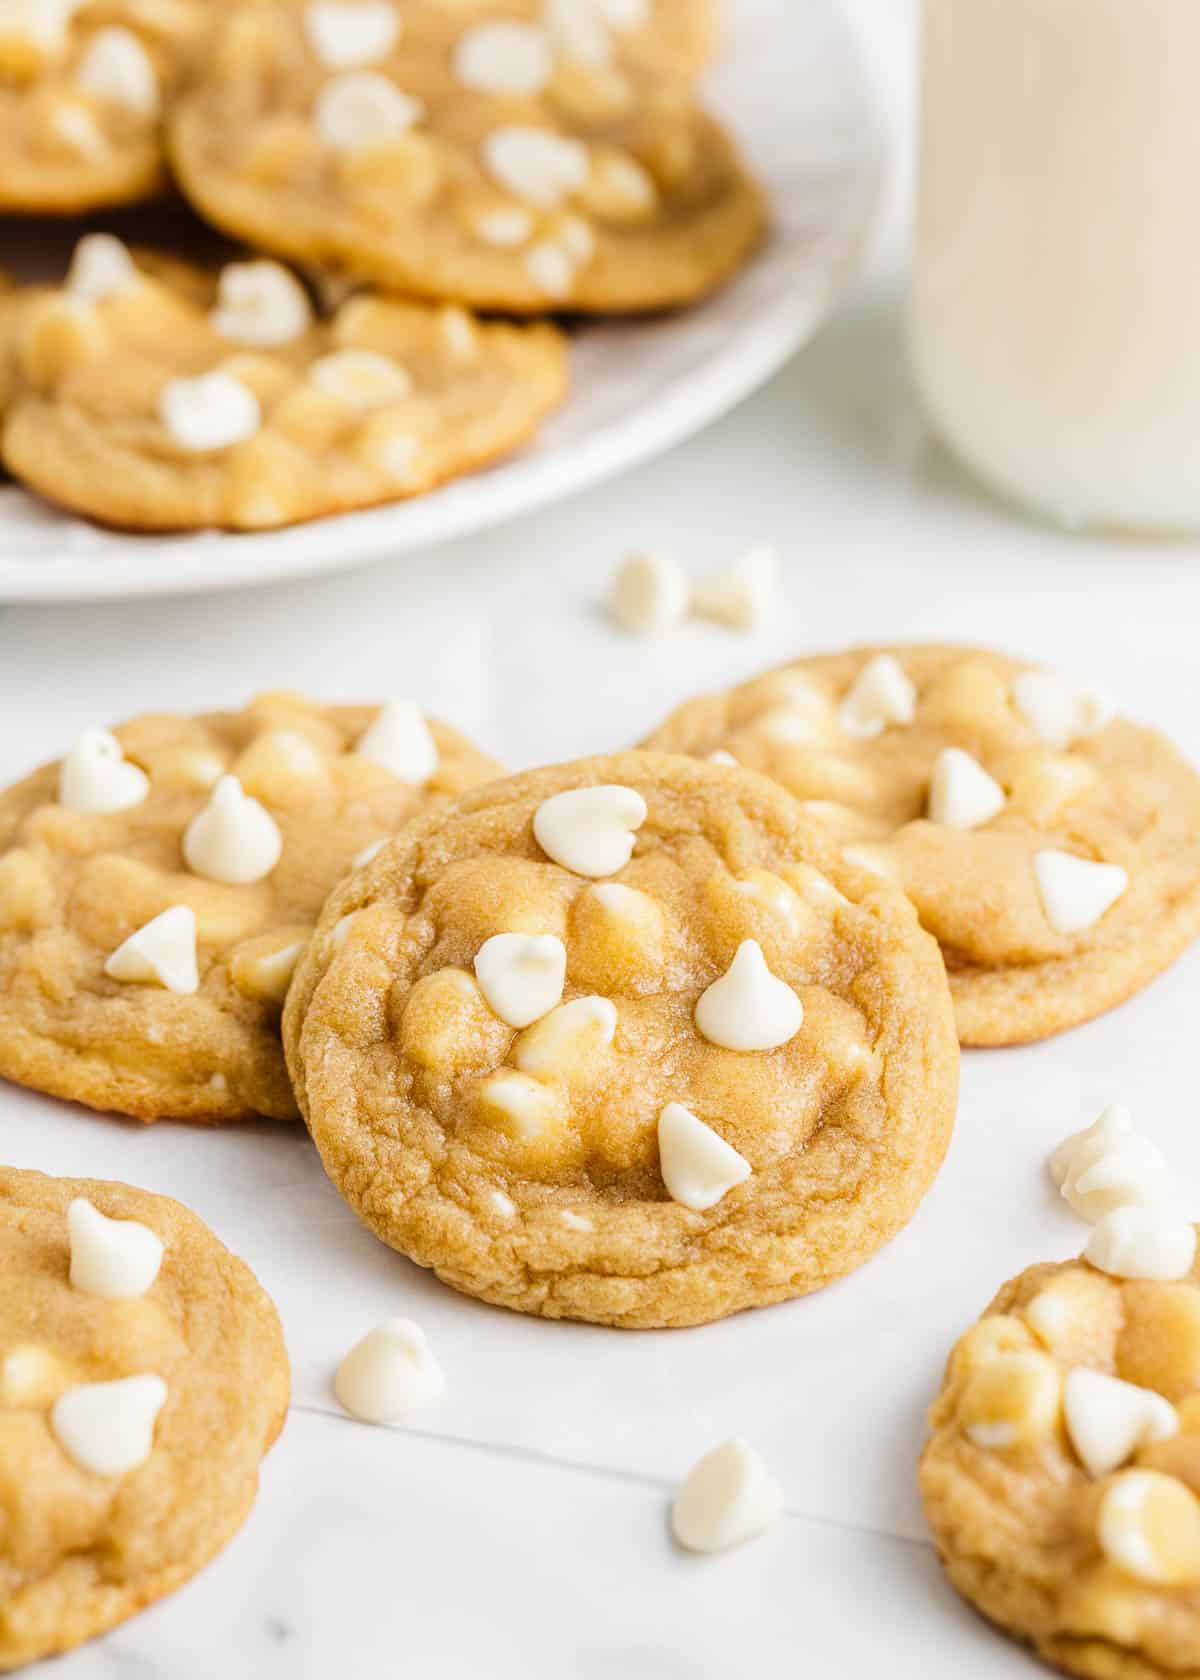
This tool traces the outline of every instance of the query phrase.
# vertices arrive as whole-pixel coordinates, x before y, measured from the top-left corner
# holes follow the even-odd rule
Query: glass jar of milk
[[[911,317],[912,360],[928,414],[951,448],[985,481],[1049,517],[1068,523],[1166,534],[1200,528],[1200,0],[924,0],[921,173]]]

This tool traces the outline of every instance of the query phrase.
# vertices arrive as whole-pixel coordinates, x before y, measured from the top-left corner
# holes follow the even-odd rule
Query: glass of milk
[[[921,175],[911,314],[912,363],[928,414],[952,450],[986,482],[1039,513],[1066,524],[1168,534],[1200,529],[1200,0],[923,0]]]

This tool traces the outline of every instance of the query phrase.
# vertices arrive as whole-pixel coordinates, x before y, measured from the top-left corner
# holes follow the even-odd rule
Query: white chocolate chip
[[[1105,1492],[1097,1516],[1097,1539],[1108,1560],[1133,1578],[1156,1585],[1193,1584],[1200,1576],[1200,1505],[1189,1488],[1174,1478],[1157,1471],[1133,1469],[1116,1476]]]
[[[485,1000],[494,1013],[509,1026],[522,1030],[544,1016],[560,1002],[565,981],[566,951],[561,939],[554,935],[528,935],[517,933],[502,933],[487,940],[475,956],[474,971]]]
[[[383,706],[355,746],[355,754],[381,766],[402,781],[415,786],[422,786],[436,773],[439,762],[438,750],[425,718],[411,702],[391,701]]]
[[[648,635],[661,634],[681,624],[687,615],[689,599],[689,582],[683,567],[659,550],[631,554],[622,564],[614,577],[609,599],[609,609],[617,622],[631,634]]]
[[[508,1195],[503,1192],[495,1190],[491,1192],[490,1198],[494,1210],[501,1218],[508,1219],[512,1218],[516,1212],[516,1205]]]
[[[600,785],[566,791],[552,796],[540,803],[533,820],[534,835],[545,854],[562,867],[593,879],[616,873],[628,863],[633,853],[636,831],[644,824],[648,813],[645,800],[636,790],[620,785]]]
[[[673,1200],[694,1211],[702,1212],[716,1205],[728,1191],[751,1176],[752,1167],[744,1157],[681,1103],[671,1102],[661,1110],[658,1125],[660,1170],[667,1189]]]
[[[531,247],[524,259],[525,268],[529,278],[536,287],[550,297],[560,299],[568,295],[573,285],[575,268],[570,256],[563,246],[551,240],[544,240]]]
[[[572,193],[584,185],[588,171],[588,153],[583,143],[546,129],[516,125],[493,129],[483,140],[483,160],[488,171],[504,188],[531,203],[547,209],[557,208]]]
[[[149,1227],[135,1220],[108,1218],[85,1198],[73,1198],[67,1209],[67,1223],[70,1252],[70,1284],[84,1294],[108,1300],[132,1299],[144,1295],[158,1276],[164,1250],[163,1242]]]
[[[677,1494],[672,1511],[672,1531],[678,1543],[689,1551],[711,1553],[735,1547],[762,1534],[784,1514],[783,1493],[770,1476],[760,1455],[742,1439],[736,1437],[711,1450],[694,1465]]]
[[[695,1005],[695,1024],[702,1037],[721,1048],[746,1052],[772,1050],[788,1042],[803,1024],[803,1003],[792,988],[771,973],[759,942],[749,938],[741,943],[727,973],[707,988]]]
[[[1140,1447],[1172,1437],[1180,1429],[1175,1407],[1160,1394],[1092,1369],[1077,1368],[1070,1371],[1065,1380],[1063,1398],[1066,1427],[1077,1456],[1092,1476],[1101,1477],[1123,1465]]]
[[[579,215],[569,215],[564,217],[559,225],[557,236],[565,253],[574,265],[583,266],[592,260],[596,247],[595,236],[589,223]]]
[[[476,235],[485,243],[498,248],[510,248],[522,246],[532,235],[534,224],[533,218],[529,212],[518,206],[499,208],[482,213],[474,223]]]
[[[612,61],[613,49],[607,18],[600,0],[544,0],[543,13],[545,26],[550,35],[556,52],[574,62],[594,68],[604,68]]]
[[[82,734],[63,760],[59,770],[58,799],[65,808],[84,813],[109,813],[130,808],[144,802],[149,792],[149,778],[139,767],[125,760],[119,741],[107,730],[88,730]]]
[[[1112,1104],[1093,1125],[1069,1138],[1055,1150],[1049,1162],[1051,1174],[1065,1200],[1082,1217],[1094,1223],[1119,1206],[1129,1205],[1165,1209],[1179,1205],[1179,1192],[1164,1156],[1153,1143],[1134,1132],[1128,1110]]]
[[[322,140],[337,150],[349,150],[376,145],[406,132],[422,119],[424,112],[422,101],[399,90],[386,76],[374,71],[351,71],[332,78],[318,94],[313,114],[315,126]]]
[[[728,767],[738,767],[739,762],[731,753],[724,749],[716,749],[707,755],[708,762]]]
[[[187,994],[196,993],[199,985],[196,948],[196,921],[194,911],[188,906],[176,905],[160,913],[127,938],[105,961],[104,973],[121,982],[157,984],[175,993]]]
[[[161,107],[161,95],[158,78],[153,62],[138,37],[128,30],[120,27],[101,28],[92,36],[76,70],[76,84],[87,94],[120,104],[147,117],[157,116]]]
[[[348,1413],[365,1422],[391,1425],[403,1421],[411,1412],[438,1399],[445,1389],[444,1376],[421,1328],[408,1319],[392,1319],[372,1330],[351,1349],[339,1366],[334,1385],[337,1400]]]
[[[156,1421],[167,1398],[167,1385],[159,1375],[143,1374],[110,1381],[78,1385],[61,1394],[51,1410],[51,1428],[65,1452],[81,1468],[105,1476],[120,1476],[138,1468],[151,1456]]]
[[[590,1054],[612,1044],[618,1020],[616,1006],[607,998],[591,995],[577,998],[553,1008],[541,1016],[517,1042],[512,1059],[521,1072],[544,1079],[560,1077],[569,1083],[575,1073],[585,1066]]]
[[[178,378],[167,382],[160,394],[158,409],[161,421],[174,442],[187,451],[197,453],[225,449],[257,433],[262,423],[260,406],[253,391],[231,374],[218,370],[193,378]]]
[[[275,820],[259,802],[244,792],[237,776],[225,775],[218,781],[205,807],[190,821],[183,838],[183,854],[190,871],[207,879],[235,885],[247,885],[266,878],[276,866],[282,851],[282,838]]]
[[[562,1224],[569,1229],[580,1232],[589,1232],[593,1230],[594,1226],[591,1220],[568,1209],[561,1212],[559,1216]]]
[[[63,99],[50,109],[47,121],[53,134],[81,156],[99,160],[107,157],[110,149],[106,137],[92,113],[84,104]]]
[[[764,622],[774,606],[780,569],[777,550],[769,546],[760,546],[747,551],[725,570],[697,586],[692,595],[692,609],[698,615],[742,631],[752,631]]]
[[[561,1130],[566,1115],[566,1097],[561,1087],[547,1084],[518,1072],[502,1071],[491,1076],[480,1085],[478,1096],[479,1106],[490,1123],[495,1123],[497,1119],[508,1132],[522,1143],[533,1144]]]
[[[475,321],[467,310],[457,305],[447,305],[439,312],[439,324],[445,346],[457,361],[468,362],[474,359],[479,347]]]
[[[552,69],[552,56],[547,36],[540,28],[526,23],[500,19],[480,23],[464,32],[457,43],[453,57],[453,70],[460,83],[469,88],[489,93],[531,96],[540,93],[549,81]]]
[[[1167,1281],[1182,1278],[1190,1272],[1195,1259],[1196,1235],[1194,1227],[1175,1210],[1122,1204],[1103,1216],[1094,1228],[1084,1253],[1091,1264],[1112,1276]]]
[[[950,747],[942,750],[934,762],[929,793],[927,815],[930,822],[958,830],[970,830],[987,823],[1005,807],[1006,797],[1003,788],[971,755],[958,748]]]
[[[1122,866],[1082,858],[1059,850],[1047,849],[1035,854],[1034,869],[1039,897],[1047,920],[1055,932],[1068,936],[1094,926],[1123,894],[1129,885],[1129,876]]]
[[[351,860],[351,868],[356,870],[367,866],[382,850],[388,842],[386,836],[369,844],[360,850]]]
[[[401,403],[411,395],[413,387],[412,377],[403,366],[391,358],[368,349],[348,348],[315,359],[309,370],[308,379],[316,388],[354,408],[365,411]]]
[[[1019,674],[1013,682],[1012,693],[1017,708],[1042,741],[1059,751],[1067,750],[1077,739],[1093,734],[1104,728],[1115,717],[1115,707],[1111,699],[1099,689],[1078,684],[1053,672],[1027,671]]]
[[[384,0],[320,0],[306,8],[305,27],[308,38],[321,64],[329,70],[347,70],[375,63],[389,55],[400,37],[400,22],[393,5]]]
[[[1052,1153],[1048,1162],[1049,1172],[1057,1188],[1062,1189],[1068,1178],[1092,1165],[1104,1154],[1134,1135],[1130,1111],[1123,1104],[1112,1104],[1107,1107],[1092,1125],[1068,1136]]]
[[[134,286],[140,282],[140,276],[128,249],[121,240],[110,234],[95,233],[86,235],[77,242],[64,283],[65,290],[71,295],[88,302],[97,302]]]
[[[46,58],[63,50],[67,42],[67,27],[83,0],[0,0],[0,44],[9,39],[25,47],[31,46]]]
[[[281,264],[264,259],[225,266],[219,277],[217,302],[210,315],[211,326],[222,336],[237,343],[261,347],[279,346],[300,337],[312,325],[313,313],[307,293],[297,279]]]
[[[842,702],[839,712],[839,721],[844,732],[857,738],[868,739],[878,736],[890,725],[910,725],[915,718],[916,690],[910,678],[892,655],[882,654],[872,659],[862,670]]]

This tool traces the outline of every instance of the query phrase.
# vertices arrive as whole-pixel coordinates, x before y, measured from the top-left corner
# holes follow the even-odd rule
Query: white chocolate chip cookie
[[[290,977],[328,893],[364,847],[387,839],[415,814],[497,774],[500,768],[441,723],[426,728],[433,757],[382,762],[360,748],[383,719],[408,708],[325,707],[279,692],[261,696],[242,711],[191,718],[151,714],[109,731],[87,730],[61,763],[42,768],[0,796],[0,1075],[68,1099],[150,1120],[169,1116],[225,1122],[261,1114],[286,1120],[296,1113],[277,1033]]]
[[[962,1043],[990,1045],[1032,1041],[1084,1021],[1127,998],[1167,967],[1200,930],[1200,778],[1161,735],[1114,716],[1112,704],[1093,690],[999,654],[962,647],[867,648],[803,659],[726,693],[686,702],[645,744],[704,757],[719,751],[778,780],[842,839],[845,859],[902,887],[943,949]]]
[[[467,794],[451,810],[420,821],[332,895],[287,1000],[284,1040],[300,1105],[332,1181],[374,1233],[460,1290],[523,1312],[637,1327],[693,1324],[814,1290],[863,1262],[910,1219],[940,1164],[954,1120],[958,1057],[942,964],[907,900],[890,886],[843,865],[825,830],[767,778],[660,754],[628,754],[532,772]]]
[[[1082,1261],[1032,1267],[1008,1284],[955,1347],[930,1418],[932,1436],[921,1458],[919,1491],[951,1583],[977,1608],[1058,1668],[1097,1680],[1148,1680],[1200,1672],[1200,1267],[1176,1282],[1109,1276]]]
[[[282,1427],[289,1389],[288,1361],[275,1308],[250,1272],[195,1215],[176,1202],[123,1184],[61,1179],[0,1167],[0,1511],[0,1671],[70,1649],[116,1625],[187,1581],[228,1541],[249,1513],[257,1488],[259,1463]]]
[[[39,293],[20,313],[11,357],[11,393],[0,450],[12,474],[50,499],[107,523],[146,529],[265,529],[413,496],[516,448],[565,393],[566,343],[553,326],[482,323],[455,306],[439,307],[358,295],[320,320],[296,278],[280,264],[262,259],[231,264],[213,278],[196,272],[149,274],[111,241],[97,257],[95,239],[84,242],[64,286]]]
[[[713,289],[737,269],[761,237],[765,220],[761,195],[722,128],[697,105],[685,79],[658,71],[637,45],[645,30],[612,27],[602,0],[552,0],[545,6],[478,0],[448,8],[431,0],[346,6],[282,0],[268,9],[238,10],[220,24],[170,117],[170,149],[181,187],[201,213],[224,230],[297,261],[327,266],[388,289],[514,313],[638,311],[683,304]]]

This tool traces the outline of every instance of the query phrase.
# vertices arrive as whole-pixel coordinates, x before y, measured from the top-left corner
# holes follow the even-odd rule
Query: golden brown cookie
[[[275,1308],[246,1265],[228,1252],[198,1217],[175,1201],[118,1183],[56,1178],[0,1167],[0,1513],[0,1671],[68,1650],[123,1621],[187,1581],[230,1539],[248,1515],[257,1489],[259,1463],[282,1427],[290,1388],[288,1361]]]
[[[722,128],[697,105],[686,81],[650,70],[617,38],[609,59],[582,58],[567,39],[495,3],[395,6],[391,0],[288,2],[233,14],[216,31],[172,113],[169,144],[182,189],[208,220],[243,239],[301,262],[328,265],[387,288],[522,314],[558,308],[589,312],[638,311],[683,304],[713,289],[738,268],[763,233],[762,197]]]
[[[520,1311],[634,1327],[689,1325],[814,1290],[863,1262],[910,1219],[944,1157],[955,1109],[958,1058],[942,962],[901,893],[841,861],[824,830],[768,779],[657,754],[626,754],[531,772],[467,794],[450,812],[419,820],[331,897],[288,999],[284,1037],[297,1096],[330,1178],[377,1236],[460,1290]]]
[[[255,259],[228,265],[217,277],[193,274],[187,285],[140,270],[117,242],[100,235],[102,256],[89,240],[64,286],[28,304],[18,322],[9,409],[0,443],[5,463],[16,477],[57,503],[108,523],[144,529],[271,528],[417,495],[517,448],[566,392],[566,343],[553,326],[479,322],[463,310],[357,295],[320,320],[299,280],[275,262]]]
[[[943,1564],[956,1589],[982,1612],[1063,1670],[1099,1680],[1149,1680],[1200,1673],[1200,1266],[1179,1282],[1111,1278],[1082,1261],[1032,1267],[1002,1289],[983,1317],[956,1345],[930,1419],[932,1434],[920,1463],[920,1492]]]
[[[863,648],[806,658],[723,694],[704,696],[684,704],[645,744],[661,750],[724,755],[773,776],[832,827],[857,861],[902,885],[944,950],[963,1044],[1002,1045],[1038,1039],[1091,1018],[1136,992],[1172,962],[1200,930],[1200,779],[1163,736],[1114,716],[1105,696],[1000,654],[960,647]]]
[[[324,707],[288,693],[263,694],[242,711],[196,716],[145,715],[109,733],[89,730],[63,762],[46,766],[0,795],[0,1075],[64,1098],[150,1120],[169,1117],[216,1121],[296,1115],[277,1030],[289,977],[328,892],[362,849],[392,834],[413,815],[497,774],[499,767],[445,725],[425,722],[409,705]]]

